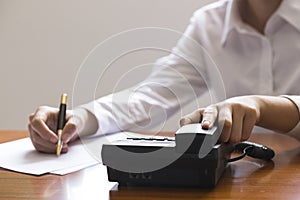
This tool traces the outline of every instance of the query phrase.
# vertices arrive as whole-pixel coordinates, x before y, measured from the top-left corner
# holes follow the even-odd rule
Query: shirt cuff
[[[296,105],[298,109],[299,115],[300,117],[300,96],[292,95],[284,95],[281,97],[284,97],[290,100]],[[289,132],[287,133],[288,135],[293,137],[299,140],[300,140],[300,120],[297,125]]]

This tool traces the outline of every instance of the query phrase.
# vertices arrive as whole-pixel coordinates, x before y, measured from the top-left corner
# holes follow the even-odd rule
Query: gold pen
[[[61,101],[59,109],[58,118],[57,127],[58,141],[56,151],[56,155],[59,156],[60,156],[62,147],[63,146],[62,137],[62,131],[65,125],[66,121],[66,117],[67,101],[67,94],[63,93],[61,96]]]

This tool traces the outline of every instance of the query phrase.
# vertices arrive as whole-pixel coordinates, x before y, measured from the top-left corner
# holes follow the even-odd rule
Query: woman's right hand
[[[56,133],[58,117],[58,109],[56,108],[45,106],[41,106],[34,113],[29,116],[29,122],[28,127],[29,133],[32,143],[36,150],[41,152],[48,153],[56,153],[56,147],[58,140],[57,134]],[[84,121],[83,114],[80,114],[80,112],[88,112],[81,108],[78,112],[76,110],[76,116],[74,110],[68,110],[66,113],[66,123],[63,130],[62,135],[63,146],[62,149],[62,153],[66,153],[68,150],[68,144],[73,141],[77,139],[80,132],[82,132],[84,125]]]

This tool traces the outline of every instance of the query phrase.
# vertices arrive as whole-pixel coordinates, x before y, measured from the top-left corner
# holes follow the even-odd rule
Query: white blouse
[[[251,27],[243,23],[237,9],[237,0],[230,1],[219,1],[204,7],[195,12],[184,34],[169,56],[159,59],[154,66],[153,71],[146,80],[129,89],[100,98],[82,106],[96,116],[99,123],[100,133],[109,133],[124,130],[129,130],[133,131],[142,130],[146,131],[158,124],[163,124],[166,119],[176,112],[180,112],[182,107],[188,103],[195,102],[195,110],[202,104],[198,100],[200,96],[209,91],[212,103],[235,96],[256,94],[261,95],[300,95],[300,0],[284,0],[278,10],[273,15],[268,22],[265,29],[265,36],[259,33]],[[299,97],[291,97],[295,102],[299,107]]]

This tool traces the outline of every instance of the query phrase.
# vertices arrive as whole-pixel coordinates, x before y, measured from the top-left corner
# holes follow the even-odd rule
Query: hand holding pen
[[[66,110],[65,121],[59,122],[59,118],[63,119],[63,116],[59,117],[59,109],[47,106],[40,106],[35,112],[29,116],[29,122],[28,127],[29,135],[31,139],[33,145],[37,151],[47,153],[57,153],[58,148],[57,148],[59,140],[59,136],[57,132],[60,128],[61,136],[61,142],[59,146],[61,149],[61,153],[66,153],[68,150],[69,143],[77,139],[80,132],[82,132],[86,120],[84,117],[86,112],[84,109],[70,110]]]

